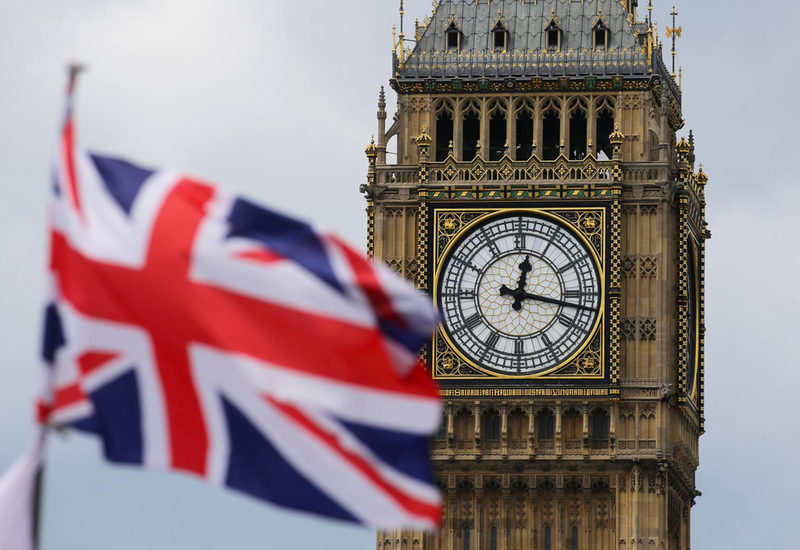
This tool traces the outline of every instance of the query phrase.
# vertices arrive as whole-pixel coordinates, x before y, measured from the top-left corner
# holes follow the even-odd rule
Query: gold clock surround
[[[599,315],[586,340],[568,359],[557,366],[540,373],[513,375],[497,373],[482,367],[464,354],[456,347],[442,326],[436,331],[431,349],[432,376],[438,380],[482,380],[495,379],[518,380],[542,379],[579,382],[605,380],[608,373],[607,345],[610,311],[606,304],[608,292],[606,284],[610,262],[607,242],[608,224],[608,210],[604,207],[551,207],[529,208],[516,207],[504,208],[486,206],[481,208],[445,207],[433,209],[430,227],[432,244],[433,296],[437,298],[440,272],[450,251],[456,243],[474,227],[493,218],[516,212],[543,217],[564,226],[580,240],[591,254],[599,273],[601,294]]]

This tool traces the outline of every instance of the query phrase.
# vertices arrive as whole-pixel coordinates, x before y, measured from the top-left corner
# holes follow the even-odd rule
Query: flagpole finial
[[[81,73],[86,71],[86,67],[84,64],[73,62],[68,65],[69,91],[71,92],[74,88],[78,77]]]

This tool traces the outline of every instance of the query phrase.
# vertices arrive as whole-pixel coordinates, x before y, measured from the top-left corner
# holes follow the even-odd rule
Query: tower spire
[[[673,7],[673,12],[670,14],[673,18],[673,27],[666,27],[666,34],[667,38],[672,38],[672,77],[676,78],[675,70],[676,64],[676,39],[681,37],[682,27],[676,27],[676,18],[678,14],[674,4]]]

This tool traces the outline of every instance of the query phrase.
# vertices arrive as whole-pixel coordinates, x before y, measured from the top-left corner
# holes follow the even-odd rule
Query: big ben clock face
[[[494,373],[515,376],[543,373],[565,364],[585,345],[600,319],[603,287],[596,257],[588,245],[565,224],[555,218],[526,211],[516,211],[490,217],[469,228],[451,247],[441,265],[437,287],[437,300],[442,310],[444,330],[455,347],[476,366]]]

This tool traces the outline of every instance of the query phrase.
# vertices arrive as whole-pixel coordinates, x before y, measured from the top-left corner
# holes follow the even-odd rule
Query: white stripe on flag
[[[34,550],[33,534],[35,489],[37,474],[42,463],[44,441],[43,434],[40,434],[33,445],[27,451],[5,474],[0,480],[0,547],[4,550]]]

